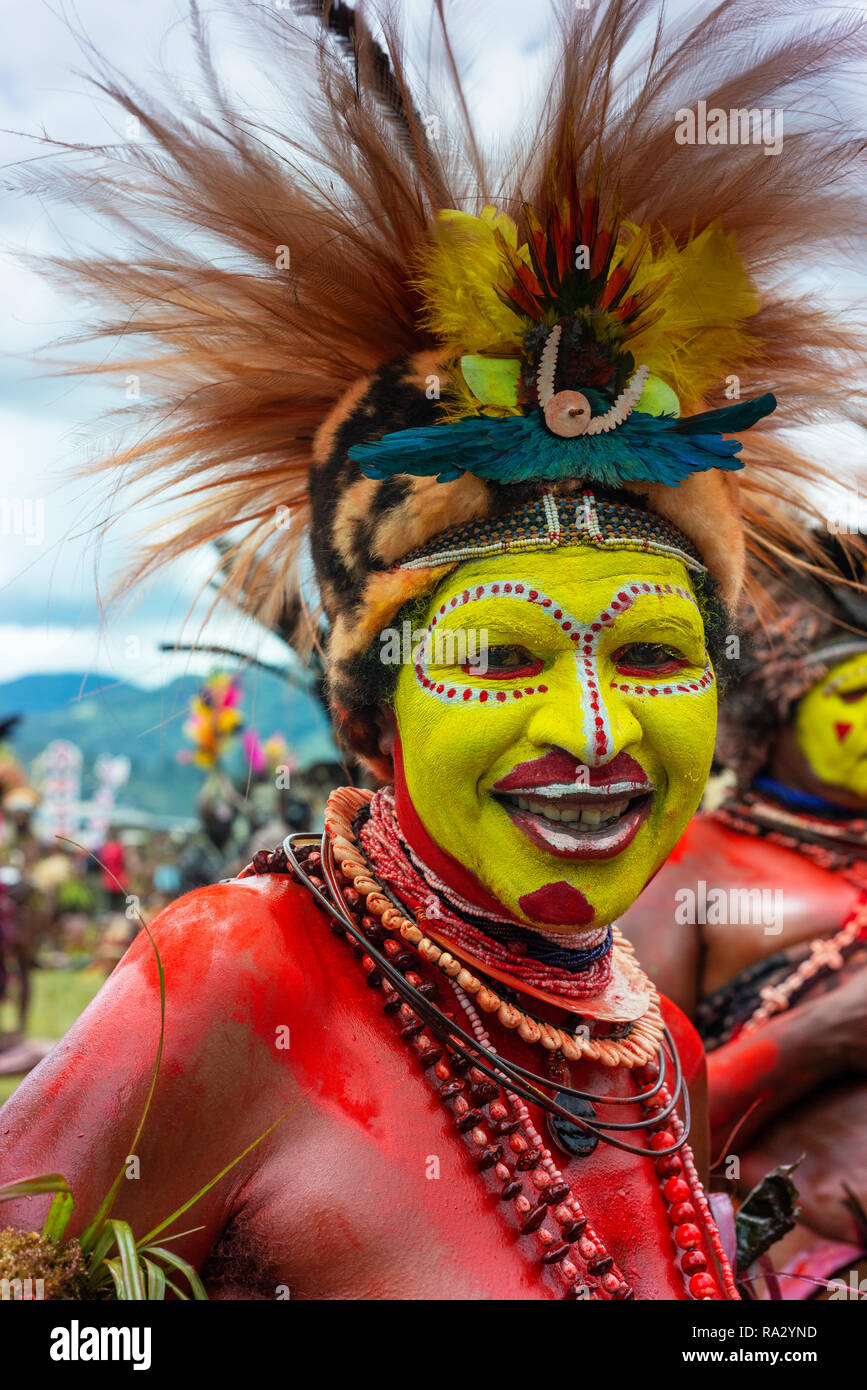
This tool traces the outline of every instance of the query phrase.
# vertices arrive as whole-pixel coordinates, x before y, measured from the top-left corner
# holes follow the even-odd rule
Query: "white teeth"
[[[551,802],[517,796],[515,800],[519,809],[541,817],[552,822],[590,829],[596,829],[617,819],[623,815],[629,806],[628,799],[608,803],[602,807],[594,807],[588,806],[559,808]]]

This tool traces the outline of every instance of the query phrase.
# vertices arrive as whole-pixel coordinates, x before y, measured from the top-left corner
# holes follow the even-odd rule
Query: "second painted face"
[[[405,787],[424,830],[440,851],[465,870],[515,919],[550,931],[577,932],[609,923],[627,908],[667,857],[699,803],[711,764],[716,726],[716,679],[707,656],[703,622],[687,571],[680,561],[643,552],[598,550],[579,546],[548,552],[502,555],[462,565],[441,584],[428,605],[425,650],[400,672],[394,701]]]
[[[835,665],[823,680],[811,689],[799,702],[796,718],[797,743],[813,774],[831,792],[837,789],[843,792],[848,800],[855,799],[867,803],[867,653],[862,653]]]

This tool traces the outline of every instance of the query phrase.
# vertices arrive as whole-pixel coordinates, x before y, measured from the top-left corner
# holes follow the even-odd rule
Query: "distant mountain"
[[[26,714],[33,714],[43,711],[52,711],[74,702],[84,689],[91,691],[113,683],[115,678],[71,673],[45,673],[25,676],[0,685],[0,713],[15,712]]]
[[[154,690],[117,682],[113,676],[77,673],[45,673],[0,683],[0,718],[16,713],[23,716],[9,741],[17,759],[28,767],[51,740],[65,738],[80,746],[84,759],[83,796],[89,798],[93,789],[93,767],[99,754],[125,754],[131,761],[130,778],[119,799],[148,812],[192,816],[202,777],[200,769],[177,762],[177,752],[189,746],[183,732],[190,700],[201,682],[195,676],[184,676]],[[326,717],[317,702],[264,671],[248,671],[242,676],[244,725],[255,728],[263,739],[275,733],[283,734],[302,769],[313,762],[337,758]],[[240,749],[236,761],[241,771]]]

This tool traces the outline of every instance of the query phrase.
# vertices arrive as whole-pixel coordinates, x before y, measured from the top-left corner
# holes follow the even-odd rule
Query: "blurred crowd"
[[[109,827],[104,842],[91,850],[69,843],[79,837],[71,830],[68,840],[45,835],[38,816],[39,797],[12,756],[0,748],[0,1065],[26,1037],[34,974],[39,969],[89,969],[108,975],[138,932],[171,900],[196,888],[236,874],[259,848],[275,848],[289,832],[320,829],[327,793],[345,777],[340,764],[318,763],[302,772],[292,771],[291,786],[278,786],[272,777],[250,778],[242,788],[217,766],[205,778],[197,803],[198,821],[172,830],[125,823],[121,813]]]

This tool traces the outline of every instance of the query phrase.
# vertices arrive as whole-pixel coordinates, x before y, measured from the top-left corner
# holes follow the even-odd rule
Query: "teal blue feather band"
[[[508,483],[575,478],[614,487],[630,482],[651,481],[674,486],[693,474],[711,469],[737,470],[744,466],[735,457],[742,447],[739,441],[723,438],[718,429],[742,432],[777,408],[774,396],[768,393],[756,399],[689,417],[655,416],[635,411],[611,433],[563,438],[548,430],[541,411],[508,418],[472,417],[453,423],[395,431],[372,443],[354,445],[348,452],[367,478],[382,479],[403,473],[418,476],[436,476],[439,482],[451,481],[466,472],[495,483]]]

